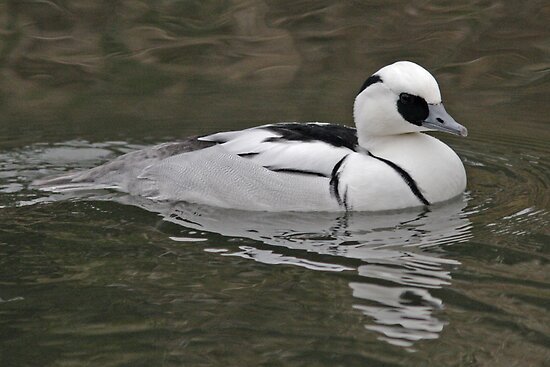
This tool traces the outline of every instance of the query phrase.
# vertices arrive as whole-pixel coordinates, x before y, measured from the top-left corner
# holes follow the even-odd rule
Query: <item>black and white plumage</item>
[[[424,205],[447,200],[462,193],[466,185],[466,175],[460,159],[446,144],[422,132],[432,130],[439,130],[465,136],[467,130],[447,114],[442,104],[437,82],[425,69],[411,62],[398,62],[383,68],[367,79],[356,98],[354,106],[356,129],[344,126],[324,123],[284,123],[261,126],[238,131],[223,132],[173,143],[169,143],[127,154],[94,169],[36,182],[43,189],[55,191],[82,189],[110,188],[156,200],[182,201],[249,210],[287,211],[389,210]]]

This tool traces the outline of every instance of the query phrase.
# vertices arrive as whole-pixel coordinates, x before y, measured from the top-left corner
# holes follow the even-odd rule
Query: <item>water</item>
[[[405,5],[401,2],[176,2],[8,1],[0,4],[0,295],[0,360],[2,366],[142,366],[278,365],[301,366],[424,366],[539,366],[550,365],[550,232],[550,130],[548,126],[550,81],[549,5],[545,1],[507,2],[427,2]],[[387,214],[251,213],[189,205],[163,206],[103,191],[93,197],[49,196],[26,188],[31,179],[53,173],[94,166],[123,153],[170,139],[278,121],[320,121],[350,123],[352,97],[367,76],[381,66],[398,59],[410,59],[424,65],[437,76],[448,111],[470,130],[466,139],[437,134],[463,157],[469,180],[466,196],[427,211],[413,210]]]

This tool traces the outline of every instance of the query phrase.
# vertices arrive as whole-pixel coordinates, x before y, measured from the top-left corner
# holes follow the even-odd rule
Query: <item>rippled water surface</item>
[[[550,6],[547,1],[504,2],[490,1],[426,1],[410,4],[394,1],[158,1],[10,1],[0,2],[0,365],[5,366],[426,366],[550,366],[550,82]],[[322,121],[352,124],[351,108],[354,95],[366,77],[385,64],[404,58],[423,64],[437,76],[448,111],[470,130],[467,139],[436,135],[457,150],[465,164],[469,181],[466,196],[433,208],[390,213],[252,213],[185,204],[165,205],[111,193],[47,195],[28,188],[29,181],[45,175],[94,166],[125,152],[180,137],[279,121]]]

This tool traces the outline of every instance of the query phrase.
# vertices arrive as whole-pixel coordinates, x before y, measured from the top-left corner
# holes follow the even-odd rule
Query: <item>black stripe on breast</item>
[[[399,166],[391,161],[374,155],[368,151],[368,155],[385,163],[391,167],[402,177],[405,182],[409,187],[414,195],[425,205],[430,205],[430,203],[424,196],[419,189],[414,179],[410,175],[409,173]]]
[[[348,210],[347,199],[347,189],[342,198],[339,191],[339,184],[340,174],[339,170],[342,165],[344,161],[349,155],[345,155],[334,167],[331,173],[330,188],[330,193],[337,201],[340,206],[344,206]]]
[[[276,142],[281,140],[306,142],[319,141],[329,144],[335,147],[345,147],[355,152],[358,144],[356,129],[346,126],[329,124],[325,125],[310,123],[306,124],[294,123],[282,123],[263,127],[280,135],[277,137],[271,137],[264,140],[266,142]]]

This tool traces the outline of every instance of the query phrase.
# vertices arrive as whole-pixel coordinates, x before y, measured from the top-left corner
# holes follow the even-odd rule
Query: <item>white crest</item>
[[[441,96],[438,84],[435,78],[425,69],[419,65],[409,61],[400,61],[384,67],[376,73],[383,81],[386,86],[398,94],[403,92],[419,96],[425,99],[427,103],[432,104],[441,103]]]

